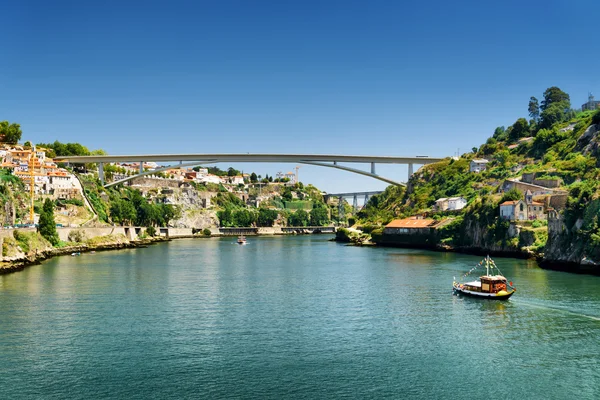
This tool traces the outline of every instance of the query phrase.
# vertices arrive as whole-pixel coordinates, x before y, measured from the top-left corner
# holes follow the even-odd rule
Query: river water
[[[419,250],[350,247],[328,241],[329,235],[289,237],[250,237],[248,246],[235,245],[235,238],[178,240],[145,248],[56,258],[14,274],[0,276],[0,399],[94,399],[107,398],[182,399],[186,398],[229,399],[439,398],[600,399],[600,277],[542,270],[529,260],[497,259],[497,264],[519,290],[507,303],[452,296],[451,283],[479,261],[479,257]]]

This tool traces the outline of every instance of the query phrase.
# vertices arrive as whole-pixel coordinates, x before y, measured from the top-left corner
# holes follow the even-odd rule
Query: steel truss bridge
[[[414,165],[424,165],[440,161],[444,158],[424,156],[405,157],[375,156],[332,155],[320,154],[248,154],[158,154],[136,155],[105,155],[83,156],[70,156],[54,157],[55,161],[76,164],[98,163],[99,179],[105,187],[121,184],[130,180],[174,168],[189,167],[220,163],[252,162],[263,163],[298,163],[338,169],[370,177],[395,185],[405,186],[405,183],[376,174],[376,164],[401,164],[408,165],[408,177],[412,176],[414,169]],[[122,162],[139,162],[139,174],[106,184],[105,185],[104,164]],[[150,171],[144,171],[143,162],[169,163],[174,162],[176,163]],[[339,164],[365,164],[370,165],[370,170],[362,170]]]

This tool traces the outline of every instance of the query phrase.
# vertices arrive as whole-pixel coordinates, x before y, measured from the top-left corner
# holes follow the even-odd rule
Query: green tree
[[[540,112],[539,103],[537,98],[532,96],[530,99],[528,109],[529,115],[533,120],[537,122],[538,121],[540,116]]]
[[[256,218],[253,212],[247,209],[236,210],[233,214],[233,220],[235,226],[244,227],[248,227],[252,226],[255,221],[256,223]]]
[[[258,178],[255,172],[252,172],[250,176],[250,182],[252,183],[256,183],[258,182]]]
[[[515,141],[523,137],[529,136],[529,126],[528,121],[524,118],[519,118],[512,126],[509,134],[511,141]]]
[[[570,107],[570,103],[566,102],[556,102],[551,104],[546,108],[542,111],[540,119],[540,127],[545,128],[550,128],[553,124],[564,121],[568,118],[568,114]]]
[[[278,216],[278,214],[276,210],[272,210],[264,208],[260,208],[258,214],[257,221],[257,225],[261,227],[272,227],[274,223]]]
[[[298,210],[294,213],[290,215],[288,222],[289,227],[290,226],[307,226],[309,222],[309,214],[305,211],[301,209],[299,210]]]
[[[217,217],[219,218],[220,226],[223,227],[230,227],[234,225],[233,213],[231,209],[227,207],[223,210],[217,212]]]
[[[504,193],[500,201],[500,204],[506,201],[514,201],[519,200],[523,198],[523,194],[517,189],[516,188],[512,188]]]
[[[569,95],[557,87],[550,87],[543,93],[544,99],[541,104],[540,108],[542,112],[546,110],[551,104],[560,103],[564,103],[567,109],[570,108],[570,99]]]
[[[0,121],[0,136],[3,136],[3,141],[10,144],[14,144],[18,143],[22,136],[22,132],[19,124],[13,123],[11,124],[7,121]]]
[[[240,175],[240,171],[237,170],[232,167],[229,167],[227,171],[227,176],[231,177]]]
[[[53,203],[48,197],[44,202],[42,210],[40,214],[39,222],[38,227],[38,232],[45,238],[54,246],[55,246],[59,243],[59,239],[54,218]]]
[[[310,212],[310,225],[313,226],[323,226],[327,225],[329,221],[327,209],[324,207],[316,207],[318,208],[313,208]]]

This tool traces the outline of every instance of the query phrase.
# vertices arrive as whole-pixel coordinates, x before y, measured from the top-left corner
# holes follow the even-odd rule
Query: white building
[[[448,210],[460,210],[464,208],[467,204],[467,200],[465,198],[461,197],[451,197],[453,198],[448,198]]]
[[[218,184],[222,183],[221,178],[218,176],[210,174],[208,174],[208,175],[200,177],[197,177],[197,181],[199,182],[210,183]]]
[[[221,182],[224,184],[235,185],[244,184],[244,181],[243,176],[225,176],[221,177]]]
[[[470,166],[470,172],[473,172],[478,173],[484,171],[487,167],[487,163],[489,163],[489,161],[485,159],[475,159],[471,161]]]

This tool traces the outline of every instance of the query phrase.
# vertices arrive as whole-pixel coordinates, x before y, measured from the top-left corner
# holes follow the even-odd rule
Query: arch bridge
[[[97,163],[100,180],[105,187],[116,185],[143,176],[152,174],[173,168],[188,167],[227,162],[232,163],[236,162],[285,163],[298,163],[338,169],[370,177],[395,185],[405,186],[405,183],[376,174],[376,164],[401,164],[408,165],[408,177],[412,176],[414,169],[414,165],[424,165],[440,161],[444,158],[424,156],[401,157],[385,156],[364,156],[342,155],[312,154],[248,154],[158,154],[136,155],[104,155],[82,156],[69,156],[55,157],[54,161],[78,164]],[[120,180],[105,184],[104,169],[104,163],[139,162],[139,174]],[[144,171],[143,162],[150,162],[163,163],[174,162],[176,163],[150,171]],[[362,170],[342,165],[339,163],[352,164],[365,164],[370,165],[370,170]]]

